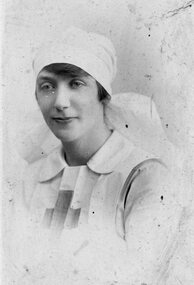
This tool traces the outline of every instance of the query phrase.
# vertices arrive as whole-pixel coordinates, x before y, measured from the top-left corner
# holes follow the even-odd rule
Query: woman
[[[60,140],[61,144],[47,155],[42,154],[42,158],[30,164],[25,174],[24,191],[21,196],[22,203],[27,210],[33,233],[41,233],[38,242],[43,253],[39,261],[31,264],[32,260],[28,264],[35,273],[37,284],[76,284],[112,284],[113,280],[119,284],[163,284],[168,272],[168,263],[175,247],[181,210],[176,199],[177,187],[165,163],[157,157],[136,146],[107,122],[106,110],[112,95],[111,85],[116,73],[116,55],[111,42],[103,36],[73,28],[68,30],[62,38],[46,43],[39,51],[34,61],[34,69],[36,77],[36,98],[41,111],[48,126],[55,136]],[[57,268],[47,269],[41,283],[40,273],[42,269],[37,274],[37,269],[42,264],[57,264]],[[48,246],[44,252],[43,245],[49,236]],[[54,257],[52,263],[48,256],[48,250]],[[40,262],[42,257],[44,262]],[[54,253],[51,249],[55,248]]]

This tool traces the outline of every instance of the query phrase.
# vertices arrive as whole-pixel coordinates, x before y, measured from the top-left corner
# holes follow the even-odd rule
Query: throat
[[[91,132],[86,136],[75,141],[66,143],[63,143],[63,146],[65,154],[65,159],[68,165],[71,166],[75,166],[86,165],[87,163],[90,159],[103,145],[110,136],[112,132],[111,130],[106,127],[104,131],[99,134],[91,134]]]

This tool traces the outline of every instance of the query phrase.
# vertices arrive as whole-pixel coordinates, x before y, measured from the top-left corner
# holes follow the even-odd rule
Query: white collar
[[[94,172],[100,174],[107,174],[113,172],[118,162],[124,160],[131,152],[134,147],[132,143],[118,132],[115,129],[112,134],[106,141],[103,145],[92,157],[87,164],[88,168]],[[54,149],[43,161],[41,169],[39,176],[39,181],[42,182],[47,181],[53,178],[61,171],[66,167],[69,167],[66,162],[64,158],[64,152],[61,144],[60,146]]]

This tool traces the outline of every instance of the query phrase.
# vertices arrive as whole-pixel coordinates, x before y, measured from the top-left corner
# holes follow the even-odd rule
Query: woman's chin
[[[63,142],[66,143],[72,142],[76,140],[78,137],[78,135],[77,135],[71,131],[72,132],[68,131],[59,131],[61,132],[57,131],[59,132],[53,132],[54,135],[63,143]]]

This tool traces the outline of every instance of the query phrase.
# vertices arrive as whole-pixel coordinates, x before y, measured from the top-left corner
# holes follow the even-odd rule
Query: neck
[[[104,123],[104,127],[99,130],[100,129],[95,129],[92,131],[90,130],[87,135],[86,133],[83,137],[71,142],[62,142],[66,157],[66,162],[67,160],[68,165],[73,166],[86,165],[90,158],[98,151],[108,138],[111,134],[111,129],[110,131]]]

